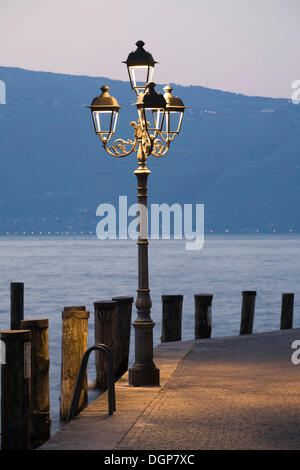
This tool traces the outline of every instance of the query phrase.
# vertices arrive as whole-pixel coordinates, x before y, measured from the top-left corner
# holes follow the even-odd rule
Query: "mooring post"
[[[181,341],[182,335],[182,313],[183,295],[162,295],[162,327],[161,342]]]
[[[113,357],[114,355],[114,377],[117,381],[128,369],[130,342],[131,327],[132,305],[134,297],[119,296],[117,297],[113,297],[112,300],[117,302],[116,315],[116,332],[114,350]]]
[[[30,449],[30,425],[31,403],[30,390],[31,354],[31,335],[30,331],[18,330],[11,330],[0,332],[0,339],[5,345],[5,361],[1,365],[1,450],[26,450]]]
[[[11,310],[11,330],[19,330],[21,327],[21,322],[24,318],[24,283],[20,282],[11,282],[10,285]]]
[[[50,426],[51,428],[50,411],[49,380],[49,352],[48,329],[48,319],[34,319],[30,320],[22,320],[21,325],[22,329],[31,331],[31,427],[30,436],[32,448],[37,448],[47,441],[50,437]]]
[[[240,331],[240,335],[252,334],[253,330],[254,317],[255,311],[255,307],[256,291],[242,291],[242,301],[241,318]]]
[[[281,316],[280,329],[292,329],[293,327],[293,321],[294,299],[294,293],[284,293],[283,292],[282,297]]]
[[[211,338],[212,326],[212,304],[213,294],[194,294],[195,308],[195,339]]]
[[[117,309],[118,301],[105,300],[94,302],[95,319],[95,343],[96,345],[100,343],[107,345],[112,350],[113,356],[113,368],[115,371],[115,347],[116,341]],[[103,390],[107,388],[107,373],[104,355],[97,351],[95,352],[96,366],[96,387]]]
[[[88,328],[88,320],[90,313],[86,311],[84,306],[72,306],[66,307],[62,313],[63,324],[62,329],[62,352],[61,375],[60,420],[67,420],[70,407],[82,358],[87,348]],[[79,402],[78,413],[83,410],[87,403],[87,374],[86,374]]]

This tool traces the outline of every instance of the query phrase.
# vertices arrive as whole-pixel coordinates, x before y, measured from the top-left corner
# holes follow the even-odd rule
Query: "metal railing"
[[[108,414],[112,415],[115,410],[116,412],[115,395],[115,390],[113,372],[113,362],[112,351],[107,345],[103,344],[97,344],[87,349],[83,356],[81,363],[71,404],[70,409],[67,420],[68,423],[75,417],[77,413],[80,396],[82,389],[87,366],[88,360],[90,355],[93,350],[98,350],[105,354],[107,369],[108,403]]]

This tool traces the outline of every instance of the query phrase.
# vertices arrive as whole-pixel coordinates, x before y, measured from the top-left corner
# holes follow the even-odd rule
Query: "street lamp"
[[[135,386],[159,386],[159,370],[153,362],[153,328],[155,324],[150,317],[151,304],[148,274],[148,252],[147,185],[148,176],[151,172],[146,165],[148,156],[161,157],[165,155],[169,149],[170,143],[179,134],[185,107],[181,99],[172,95],[170,85],[164,88],[164,95],[156,92],[152,78],[156,62],[150,53],[145,51],[143,41],[138,41],[136,51],[129,54],[126,62],[131,86],[137,95],[136,105],[138,114],[138,121],[129,123],[134,129],[134,138],[125,140],[119,138],[110,143],[111,138],[115,133],[118,115],[120,107],[116,99],[109,94],[109,86],[101,87],[102,94],[94,99],[90,106],[95,131],[102,142],[106,151],[112,156],[120,158],[127,156],[133,152],[137,152],[138,167],[135,171],[137,178],[137,196],[139,205],[138,252],[138,285],[136,303],[137,317],[133,324],[135,331],[135,361],[129,372],[129,384]]]

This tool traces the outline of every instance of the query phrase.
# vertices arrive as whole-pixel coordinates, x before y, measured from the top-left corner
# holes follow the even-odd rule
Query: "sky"
[[[122,62],[135,47],[135,41],[144,40],[146,48],[159,63],[155,70],[154,81],[158,83],[174,83],[188,86],[197,85],[255,96],[278,97],[290,98],[292,94],[292,82],[300,79],[300,0],[152,0],[148,2],[123,0],[0,0],[0,65],[27,69],[71,74],[96,76],[124,80],[128,80],[126,67]]]

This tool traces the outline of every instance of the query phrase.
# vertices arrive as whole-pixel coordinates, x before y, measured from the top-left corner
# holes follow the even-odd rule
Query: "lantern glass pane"
[[[164,118],[164,114],[165,112],[163,108],[145,108],[145,116],[146,118],[148,131],[152,132],[154,131],[158,132],[161,130],[163,123]]]
[[[146,84],[150,81],[152,81],[153,74],[154,70],[154,67],[150,66],[129,66],[129,71],[131,82],[132,87],[134,88],[137,94],[138,95],[144,92]]]
[[[98,113],[99,112],[93,111],[92,114],[92,115],[95,131],[97,134],[100,130],[100,124],[99,117],[100,117]]]
[[[94,111],[92,112],[96,132],[102,140],[108,140],[115,131],[116,125],[117,123],[118,111],[106,110],[104,111]]]
[[[177,133],[175,134],[179,133],[182,121],[183,116],[183,112],[179,111],[166,111],[165,121],[165,125],[163,131],[165,133],[172,134]]]
[[[113,121],[112,132],[114,135],[116,128],[118,116],[118,111],[114,111],[113,114]]]
[[[139,118],[139,122],[141,125],[143,130],[144,129],[145,131],[145,124],[144,113],[142,108],[139,108],[137,109]]]

